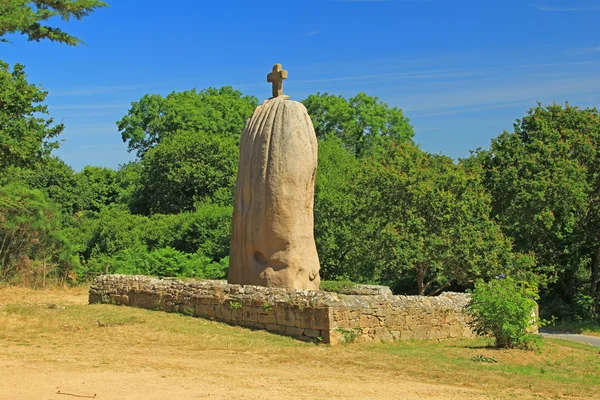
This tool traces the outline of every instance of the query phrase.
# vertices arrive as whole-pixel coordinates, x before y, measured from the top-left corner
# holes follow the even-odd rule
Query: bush
[[[538,323],[534,313],[537,306],[535,301],[538,297],[536,289],[532,288],[529,284],[518,282],[501,274],[496,279],[486,282],[479,280],[475,283],[471,301],[467,308],[467,312],[473,319],[472,325],[478,334],[490,334],[494,336],[496,347],[507,347],[536,348],[539,344],[539,337],[530,333],[533,326]]]
[[[103,255],[92,257],[81,275],[85,280],[94,276],[107,273],[112,274],[116,273],[123,274],[137,274],[162,277],[186,277],[204,279],[225,279],[229,261],[228,256],[216,263],[209,257],[198,253],[194,254],[184,253],[169,247],[161,248],[150,252],[142,247],[125,249],[114,255]]]
[[[320,290],[328,292],[332,292],[339,293],[347,289],[354,288],[357,284],[347,279],[342,280],[334,281],[324,280],[320,281]]]

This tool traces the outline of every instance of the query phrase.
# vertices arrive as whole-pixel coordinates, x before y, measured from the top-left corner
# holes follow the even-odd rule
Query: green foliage
[[[363,229],[358,220],[358,202],[361,194],[357,185],[357,179],[360,169],[359,161],[344,146],[340,138],[329,136],[319,142],[318,168],[316,177],[314,210],[315,228],[315,238],[321,265],[321,278],[335,280],[343,278],[356,260],[357,243],[361,241],[360,235]]]
[[[361,332],[360,328],[349,329],[341,328],[336,328],[336,332],[340,333],[342,335],[343,341],[342,343],[346,345],[353,343]]]
[[[77,195],[75,210],[100,211],[105,207],[116,202],[119,197],[120,189],[117,179],[117,172],[108,168],[92,166],[85,166],[83,170],[75,175]]]
[[[142,166],[140,161],[133,161],[120,166],[120,167],[117,171],[116,181],[119,188],[119,193],[117,203],[128,209],[134,213],[140,213],[144,206],[141,202],[139,195],[141,191],[141,180]]]
[[[242,308],[242,304],[240,302],[236,301],[229,301],[229,308],[232,310],[238,310]]]
[[[77,191],[75,179],[75,174],[72,168],[57,157],[53,156],[48,156],[43,158],[34,164],[31,169],[13,168],[9,168],[3,180],[4,183],[13,182],[19,182],[23,185],[33,189],[38,189],[44,192],[49,199],[57,205],[64,217],[71,216],[75,209],[75,204],[77,200]]]
[[[60,134],[64,128],[63,124],[53,125],[53,119],[48,116],[47,106],[43,104],[48,92],[44,91],[36,85],[27,83],[23,65],[16,64],[11,72],[8,65],[0,60],[0,178],[9,167],[31,168],[45,156],[58,146],[58,142],[51,140]]]
[[[526,273],[534,261],[529,256],[513,254],[511,242],[502,233],[499,226],[490,218],[490,200],[476,174],[470,172],[447,157],[425,153],[412,144],[407,142],[393,144],[373,157],[366,163],[361,186],[366,193],[363,203],[362,220],[366,231],[362,243],[362,252],[370,257],[362,273],[394,287],[407,273],[414,274],[418,294],[436,294],[453,284],[467,285],[480,277],[488,277],[515,269]]]
[[[173,92],[165,97],[155,94],[147,94],[138,101],[133,103],[127,115],[117,122],[118,129],[122,134],[123,141],[128,143],[129,151],[136,151],[139,158],[143,158],[148,150],[162,141],[180,131],[193,132],[203,132],[208,136],[218,135],[234,138],[238,140],[246,121],[259,103],[254,96],[245,96],[240,92],[227,85],[219,89],[211,88],[197,92],[196,89],[182,92]]]
[[[222,205],[232,204],[233,190],[235,184],[239,151],[236,139],[232,137],[201,132],[181,132],[166,139],[147,153],[142,161],[140,203],[143,213],[157,213],[170,214],[193,210],[199,203],[210,202]]]
[[[356,286],[357,284],[351,281],[346,279],[346,280],[331,281],[323,280],[320,283],[320,290],[330,292],[339,293],[347,289],[350,289]]]
[[[109,273],[138,274],[162,277],[191,277],[203,279],[224,279],[228,265],[228,259],[224,259],[219,262],[215,262],[209,257],[199,254],[184,253],[169,247],[148,251],[142,247],[138,248],[127,248],[111,256],[103,255],[91,259],[86,268],[81,275],[84,279],[99,274]]]
[[[60,229],[60,215],[55,205],[51,203],[41,191],[29,189],[18,184],[14,183],[0,188],[0,278],[6,279],[11,277],[20,269],[26,269],[25,273],[32,273],[33,264],[32,260],[40,260],[42,277],[45,281],[46,275],[59,267],[69,269],[71,265],[78,263],[73,251],[72,247],[67,238]]]
[[[62,43],[73,46],[80,45],[82,41],[58,28],[41,24],[54,17],[59,17],[63,20],[68,21],[72,18],[80,20],[89,15],[98,8],[107,7],[106,3],[96,0],[5,0],[0,3],[0,42],[8,42],[5,36],[16,32],[27,36],[29,41],[38,41],[45,39]]]
[[[567,104],[563,107],[555,104],[545,107],[538,104],[523,119],[516,122],[513,133],[505,132],[493,140],[489,151],[478,151],[468,162],[483,170],[485,184],[493,199],[493,214],[508,235],[513,239],[518,250],[535,253],[538,262],[537,273],[550,282],[557,281],[543,292],[543,304],[553,303],[555,308],[557,297],[568,304],[574,304],[577,296],[586,295],[595,300],[593,313],[598,313],[600,302],[600,194],[600,116],[596,109],[580,109]]]
[[[536,348],[539,344],[536,336],[528,332],[537,322],[534,312],[537,306],[535,301],[538,297],[536,289],[525,283],[521,283],[501,275],[487,282],[479,279],[475,284],[475,289],[471,292],[472,298],[467,310],[473,319],[473,327],[478,334],[493,334],[497,347],[509,347]]]
[[[331,95],[327,93],[311,95],[303,101],[312,120],[318,138],[322,139],[329,135],[333,135],[339,137],[347,148],[354,154],[359,156],[364,154],[372,148],[384,145],[390,141],[409,141],[414,135],[414,131],[408,120],[398,107],[390,107],[376,97],[369,96],[362,92],[349,99],[339,96]]]
[[[76,216],[73,226],[64,230],[74,248],[82,257],[84,264],[78,271],[81,280],[106,272],[106,266],[110,266],[109,271],[123,273],[144,273],[163,276],[192,276],[216,279],[224,278],[223,272],[228,266],[229,243],[232,211],[231,206],[220,206],[205,204],[195,211],[172,215],[159,215],[147,216],[131,214],[126,210],[107,206],[98,213],[92,212],[84,212]],[[173,261],[161,263],[157,261],[163,256],[163,252]],[[181,260],[181,267],[175,264]]]

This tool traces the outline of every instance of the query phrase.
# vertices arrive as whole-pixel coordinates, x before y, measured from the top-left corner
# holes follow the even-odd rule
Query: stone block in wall
[[[300,324],[297,320],[296,326],[301,327],[306,329],[321,330],[328,330],[330,327],[330,308],[311,308],[309,309],[305,308],[299,313],[300,319]]]
[[[140,308],[149,309],[160,310],[164,309],[162,299],[160,295],[156,294],[140,293],[130,292],[129,297],[129,304],[136,307]]]
[[[89,297],[88,302],[89,300],[89,304],[93,304],[102,303],[102,295],[98,294],[90,294]]]
[[[222,303],[215,306],[215,317],[220,320],[226,321],[230,321],[231,319],[231,310],[228,303]]]
[[[395,340],[394,339],[388,328],[380,326],[381,327],[377,327],[373,328],[373,331],[372,336],[375,341],[387,342],[391,341]]]
[[[313,329],[308,328],[304,329],[304,335],[311,338],[316,338],[314,339],[321,337],[321,330],[317,329]]]
[[[259,323],[266,324],[276,324],[277,322],[275,313],[271,310],[266,310],[263,308],[257,312],[257,318]]]
[[[458,338],[462,337],[462,327],[458,324],[451,324],[449,330],[449,337],[452,338]]]
[[[402,330],[400,333],[400,339],[405,341],[406,340],[413,340],[415,337],[414,332],[409,330]]]
[[[177,312],[185,315],[194,316],[195,314],[195,307],[190,304],[179,304],[177,307]]]
[[[129,299],[128,295],[114,295],[113,298],[113,300],[116,305],[123,305],[128,306],[129,304]]]
[[[430,328],[426,325],[418,325],[413,328],[414,335],[413,339],[420,340],[424,340],[429,339],[428,333],[429,335],[428,328]]]
[[[276,317],[276,323],[279,325],[295,327],[296,323],[296,313],[297,309],[289,305],[280,305],[275,306],[274,313]]]
[[[381,326],[380,319],[373,315],[364,314],[360,316],[359,325],[360,328],[372,328]]]
[[[299,337],[303,336],[304,332],[304,330],[305,329],[292,326],[286,326],[285,329],[284,333],[287,335],[295,337]]]
[[[212,319],[216,317],[215,308],[214,306],[207,304],[196,304],[195,307],[195,311],[194,315],[197,317]]]
[[[281,325],[275,324],[266,324],[266,330],[271,332],[284,333],[286,328],[286,327]]]
[[[243,319],[244,321],[257,322],[258,322],[257,312],[258,314],[258,312],[256,307],[252,307],[244,306],[242,307]]]
[[[388,317],[386,326],[390,327],[394,327],[396,328],[406,326],[406,317],[400,313],[396,312],[392,312]]]
[[[242,321],[244,319],[243,312],[242,308],[232,308],[231,311],[231,321],[236,322]]]

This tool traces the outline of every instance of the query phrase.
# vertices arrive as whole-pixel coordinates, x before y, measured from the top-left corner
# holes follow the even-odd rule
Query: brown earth
[[[592,398],[596,367],[589,360],[595,361],[594,354],[563,346],[552,346],[545,355],[514,352],[489,352],[473,341],[443,344],[351,345],[337,348],[306,343],[260,331],[254,331],[181,315],[107,305],[87,305],[86,289],[47,291],[0,287],[0,399],[72,399],[93,396],[97,399],[184,399],[192,398],[229,399],[450,399],[535,398]],[[569,373],[573,382],[566,384],[544,379],[553,372],[550,360],[567,360],[565,354],[571,354],[578,359],[560,367],[587,368],[578,383],[578,371]],[[499,359],[502,370],[494,370],[495,366],[471,362],[468,358],[483,352]],[[530,371],[520,376],[516,371],[529,365],[548,367],[548,375],[530,376]],[[581,365],[582,355],[589,358]]]
[[[0,399],[59,399],[76,398],[68,394],[94,396],[98,399],[181,399],[201,398],[212,399],[429,399],[481,399],[489,398],[477,390],[422,383],[404,377],[387,374],[371,373],[359,367],[349,370],[331,370],[325,366],[316,365],[311,369],[299,368],[293,365],[275,366],[265,359],[257,359],[251,355],[219,352],[205,352],[200,359],[190,359],[181,354],[175,355],[167,363],[185,363],[187,370],[181,371],[173,365],[163,365],[161,369],[139,367],[123,371],[116,370],[107,365],[103,371],[92,371],[73,363],[58,365],[54,363],[14,361],[0,357],[1,370]],[[147,357],[130,360],[143,365]],[[156,356],[149,356],[151,361],[160,364],[168,360],[155,360]]]

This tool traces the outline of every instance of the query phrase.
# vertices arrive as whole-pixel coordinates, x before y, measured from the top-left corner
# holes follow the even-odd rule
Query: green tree
[[[147,153],[142,162],[140,203],[145,214],[159,213],[168,214],[194,210],[198,203],[209,202],[224,205],[231,204],[237,171],[238,156],[239,152],[237,138],[200,132],[181,132],[166,139]]]
[[[117,180],[117,171],[108,168],[93,166],[85,166],[83,170],[75,175],[77,192],[76,211],[88,210],[91,211],[98,211],[107,206],[116,203],[119,197],[120,191],[120,187]]]
[[[315,224],[315,238],[320,260],[322,278],[336,280],[352,275],[351,268],[356,265],[356,255],[357,243],[361,243],[361,234],[364,230],[363,226],[359,225],[358,214],[358,205],[362,194],[358,189],[357,178],[360,173],[360,164],[356,157],[346,149],[341,140],[331,135],[319,142],[318,168],[316,177],[314,214]]]
[[[2,0],[0,4],[0,42],[8,42],[5,36],[14,33],[26,35],[29,41],[39,41],[45,39],[73,46],[80,45],[82,41],[58,28],[42,24],[54,17],[59,17],[63,20],[68,21],[73,18],[79,20],[89,15],[97,9],[108,6],[105,2],[97,0]]]
[[[52,150],[58,147],[58,142],[51,140],[63,132],[64,124],[53,125],[53,119],[48,116],[47,106],[43,104],[48,92],[44,91],[36,85],[27,83],[23,65],[16,64],[11,72],[8,65],[0,60],[0,175],[5,174],[8,167],[25,168],[31,168],[44,157],[50,154]]]
[[[78,261],[70,251],[71,248],[66,238],[60,230],[60,222],[59,213],[55,205],[50,202],[42,191],[30,189],[16,183],[0,187],[0,278],[11,278],[19,267],[31,267],[31,260],[39,259],[42,264],[41,272],[44,281],[47,274],[57,267]]]
[[[71,216],[74,212],[78,194],[76,189],[75,174],[72,168],[59,158],[54,156],[45,156],[33,165],[32,169],[14,168],[9,168],[5,173],[4,177],[0,177],[0,185],[18,182],[29,188],[42,190],[52,202],[58,206],[63,216]]]
[[[366,230],[362,246],[366,267],[363,273],[373,279],[395,286],[407,275],[413,277],[418,294],[436,294],[454,284],[470,285],[478,278],[484,278],[519,269],[526,273],[533,260],[529,257],[512,253],[512,243],[502,233],[499,226],[489,217],[491,210],[490,199],[477,175],[456,164],[448,157],[425,153],[409,142],[393,144],[366,162],[361,185],[365,191],[362,216]]]
[[[140,161],[134,161],[121,165],[117,171],[116,181],[119,188],[119,195],[117,201],[118,204],[128,209],[133,213],[139,213],[144,204],[140,204],[141,179],[142,165]]]
[[[538,104],[521,120],[517,120],[512,133],[504,132],[492,141],[490,150],[478,150],[468,163],[480,165],[484,172],[484,182],[493,197],[493,214],[500,222],[505,232],[512,237],[518,250],[534,252],[538,261],[538,273],[558,282],[542,293],[546,302],[557,295],[570,304],[575,304],[577,299],[586,296],[598,299],[600,279],[600,115],[596,109],[581,109],[568,104],[544,106]]]
[[[311,95],[303,101],[314,124],[317,137],[321,139],[328,135],[332,134],[339,137],[347,148],[359,157],[375,145],[380,145],[390,140],[406,141],[411,140],[414,135],[414,131],[408,120],[403,114],[402,110],[397,107],[390,107],[376,97],[371,97],[362,92],[349,99],[339,96],[331,95],[327,93]]]
[[[215,88],[209,88],[199,92],[195,89],[181,92],[173,92],[165,97],[155,94],[143,96],[139,101],[133,102],[127,115],[117,122],[118,128],[122,135],[123,141],[128,143],[129,151],[136,151],[139,158],[143,158],[148,150],[163,140],[179,131],[200,132],[238,138],[243,130],[245,123],[258,104],[258,100],[252,96],[245,96],[240,92],[227,85],[219,89]]]

